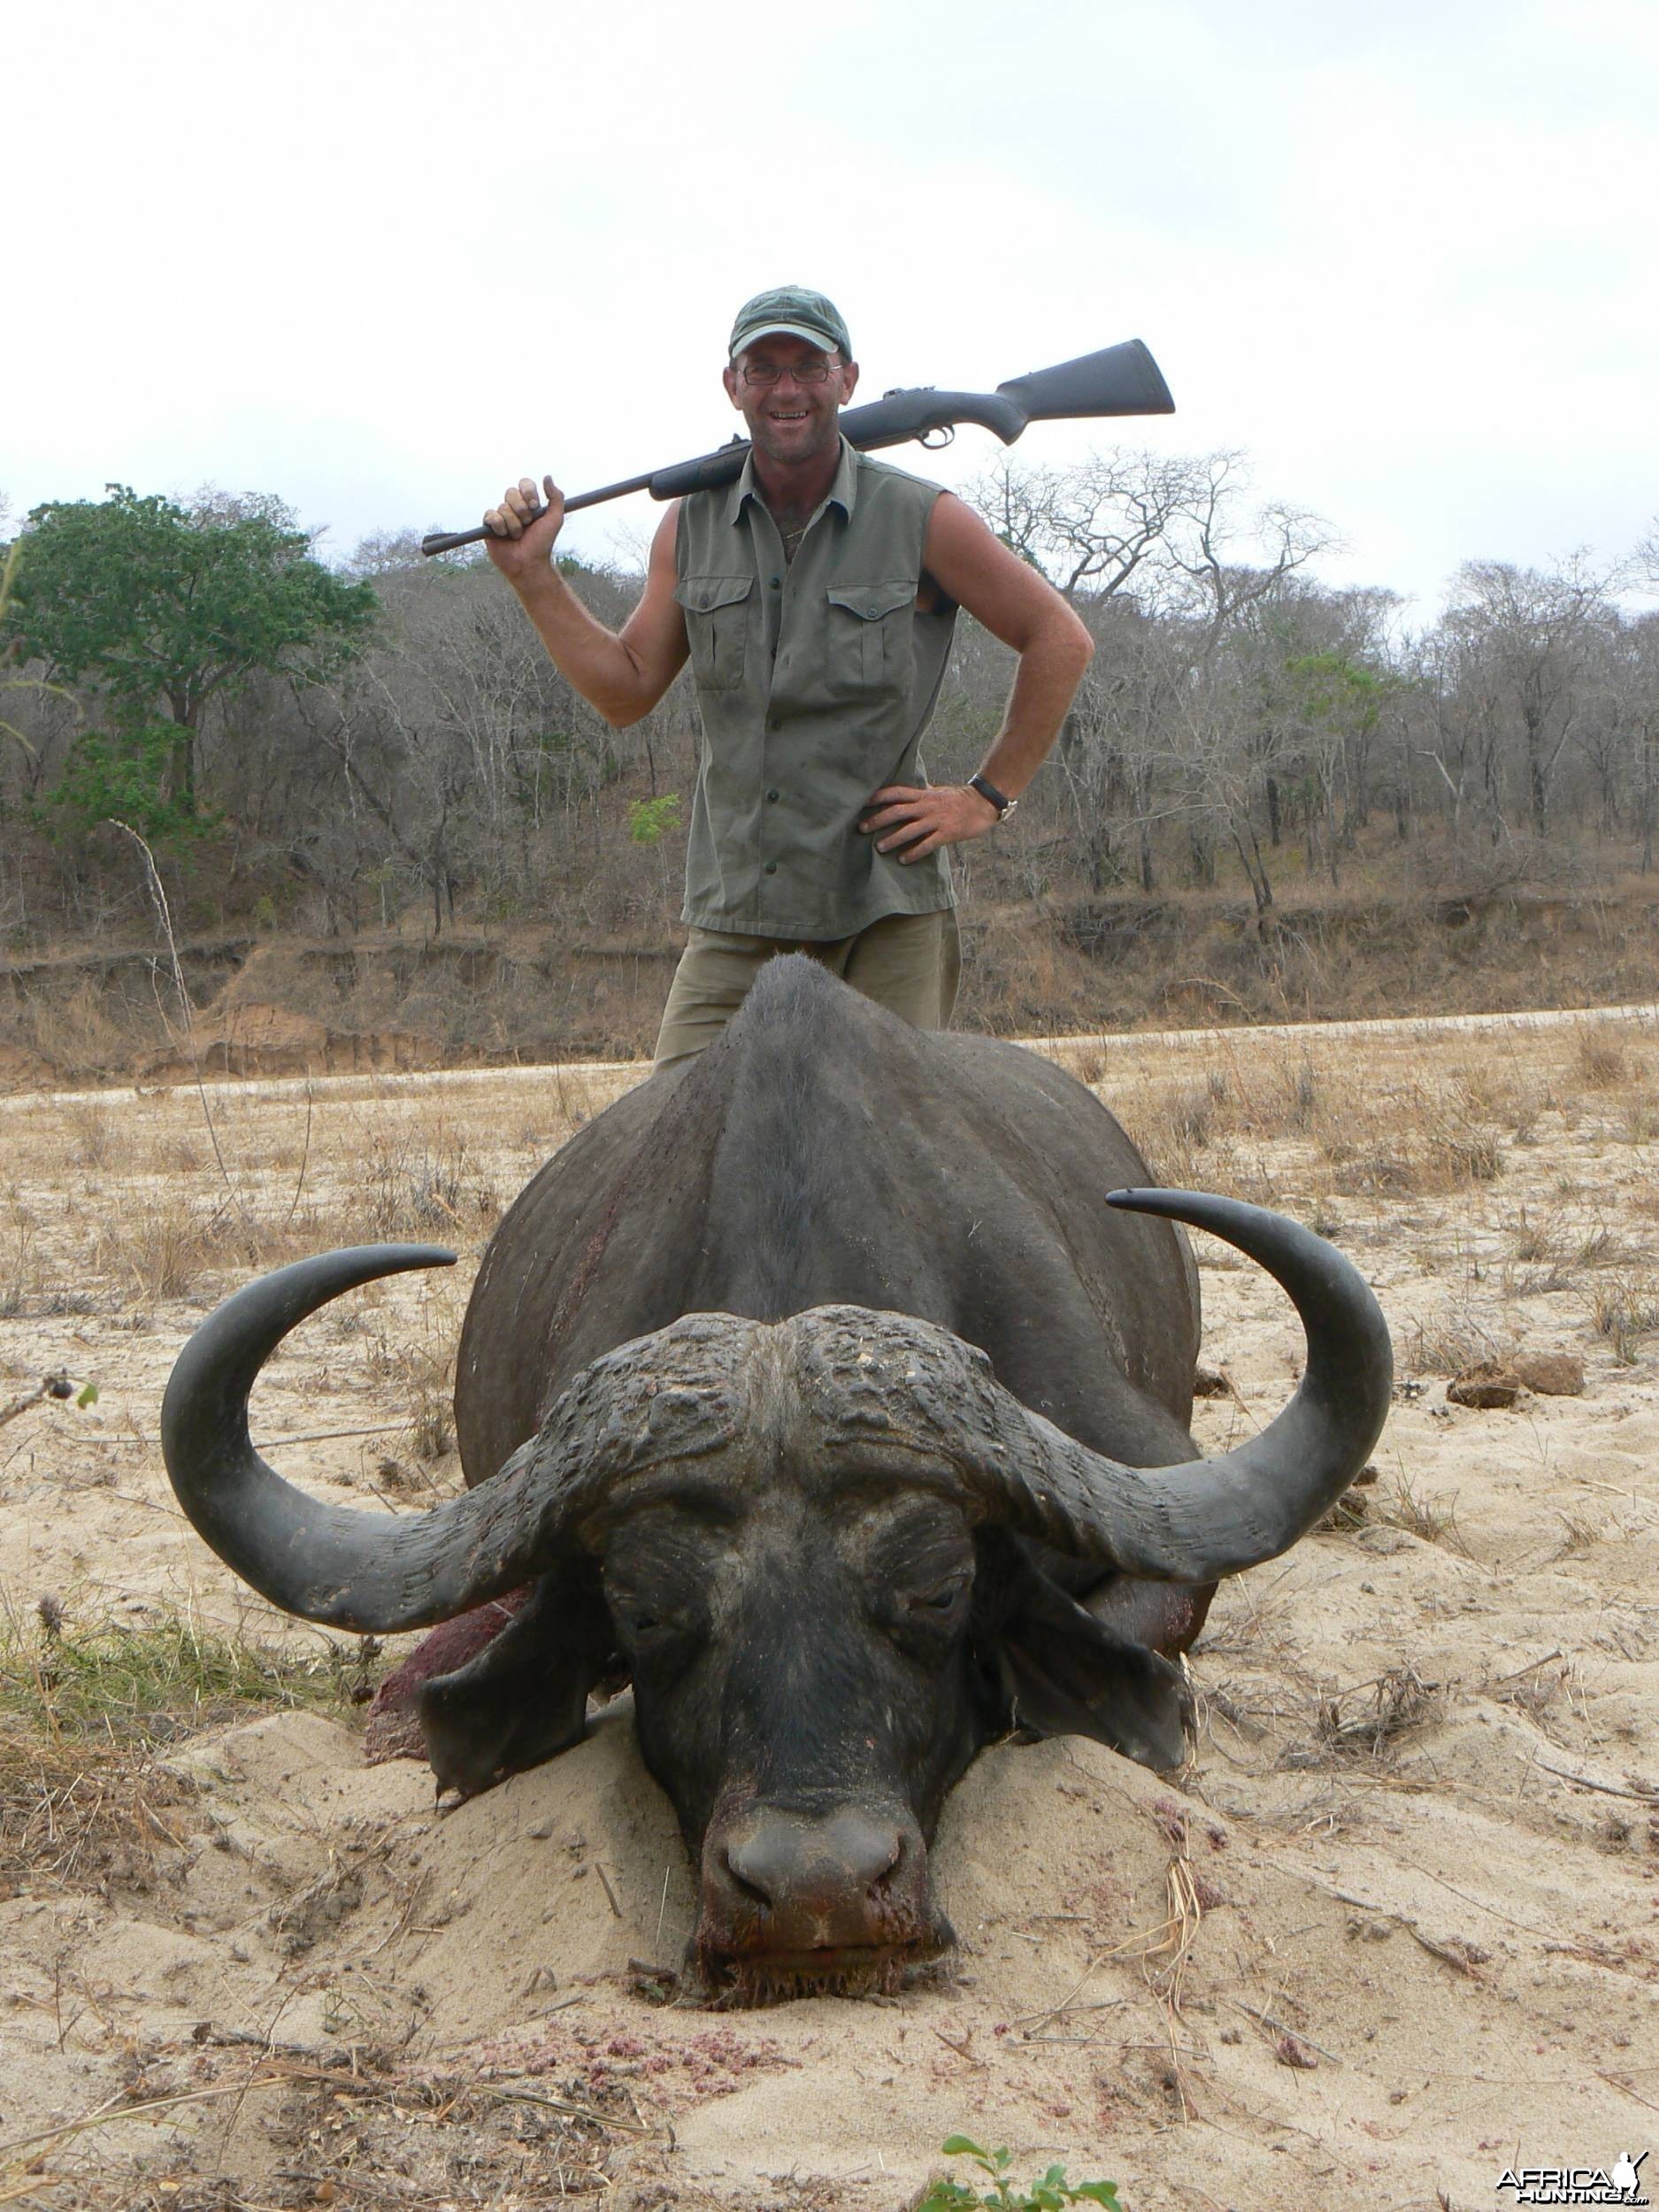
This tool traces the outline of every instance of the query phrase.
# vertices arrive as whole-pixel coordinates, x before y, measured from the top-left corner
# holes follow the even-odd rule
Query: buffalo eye
[[[971,1574],[956,1573],[933,1584],[919,1586],[900,1593],[900,1609],[902,1616],[918,1625],[945,1625],[951,1624],[964,1609],[972,1578]]]
[[[687,1624],[686,1617],[677,1610],[662,1606],[621,1601],[613,1606],[618,1626],[630,1640],[640,1643],[658,1641],[683,1632]]]
[[[878,1518],[858,1570],[871,1620],[903,1651],[927,1668],[936,1665],[964,1622],[974,1580],[976,1561],[972,1544],[960,1513],[933,1501],[902,1500],[883,1521]]]
[[[695,1632],[700,1617],[695,1604],[681,1601],[677,1593],[612,1588],[606,1594],[615,1628],[625,1647],[632,1652],[654,1654],[671,1647],[677,1647]]]

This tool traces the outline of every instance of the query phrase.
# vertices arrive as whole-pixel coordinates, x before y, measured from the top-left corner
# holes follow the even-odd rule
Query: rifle
[[[990,394],[941,391],[930,387],[890,390],[879,401],[847,411],[840,418],[840,429],[856,450],[868,451],[916,440],[930,451],[950,443],[956,425],[968,421],[988,428],[1007,445],[1015,442],[1031,420],[1079,419],[1173,412],[1174,402],[1150,352],[1140,340],[1133,340],[1002,383]],[[749,442],[737,438],[712,453],[566,499],[565,513],[645,490],[662,502],[736,480],[749,456]],[[482,526],[457,533],[428,534],[419,549],[428,557],[495,535]]]

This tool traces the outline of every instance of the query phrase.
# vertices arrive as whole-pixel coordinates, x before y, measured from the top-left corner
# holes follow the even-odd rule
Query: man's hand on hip
[[[534,481],[526,476],[507,489],[499,506],[486,511],[482,520],[492,535],[484,541],[490,562],[512,584],[547,566],[565,518],[564,495],[549,475],[543,478],[543,494],[539,497]]]
[[[1000,818],[996,808],[979,793],[965,786],[885,787],[874,795],[859,826],[864,833],[874,836],[878,851],[896,850],[902,864],[909,864],[941,848],[977,838],[995,826]]]

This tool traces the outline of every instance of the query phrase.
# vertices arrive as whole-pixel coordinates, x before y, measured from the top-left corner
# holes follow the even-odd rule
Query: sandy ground
[[[625,1700],[575,1753],[449,1813],[413,1764],[365,1769],[346,1721],[278,1711],[173,1746],[133,1847],[0,1867],[0,2203],[171,2207],[544,2205],[592,2191],[617,2205],[895,2208],[910,2201],[955,2129],[1010,2147],[1017,2172],[1114,2177],[1134,2212],[1210,2208],[1507,2208],[1506,2169],[1639,2157],[1659,2128],[1659,1028],[1627,1016],[1591,1023],[1140,1039],[1053,1047],[1111,1102],[1164,1175],[1284,1206],[1336,1238],[1376,1285],[1394,1331],[1402,1388],[1355,1517],[1223,1590],[1192,1665],[1203,1722],[1194,1765],[1173,1783],[1074,1740],[987,1752],[948,1809],[936,1866],[962,1951],[948,1977],[893,2000],[818,2000],[738,2014],[663,2002],[692,1912],[691,1884],[666,1807],[637,1763]],[[626,1071],[564,1071],[505,1084],[383,1080],[223,1090],[196,1094],[12,1099],[0,1124],[0,1409],[54,1369],[99,1385],[97,1404],[39,1403],[0,1428],[0,1577],[16,1648],[46,1594],[77,1624],[187,1617],[266,1640],[319,1641],[239,1591],[175,1512],[154,1440],[159,1394],[183,1336],[253,1266],[372,1235],[442,1236],[464,1254],[457,1270],[375,1286],[313,1319],[274,1362],[254,1402],[256,1435],[282,1471],[343,1503],[417,1505],[459,1480],[442,1429],[448,1369],[476,1255],[501,1206],[572,1125],[623,1087]],[[1202,1239],[1207,1362],[1229,1385],[1197,1409],[1207,1449],[1262,1424],[1294,1386],[1300,1331],[1267,1279]],[[1585,1388],[1482,1412],[1447,1402],[1447,1378],[1476,1357],[1574,1353]]]

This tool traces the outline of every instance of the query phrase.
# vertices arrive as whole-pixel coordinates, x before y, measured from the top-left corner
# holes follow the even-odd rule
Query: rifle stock
[[[916,441],[969,421],[988,429],[1005,444],[1012,444],[1033,420],[1085,419],[1173,412],[1175,404],[1155,360],[1142,342],[1133,340],[1002,383],[994,393],[973,394],[919,388],[890,392],[879,401],[842,412],[840,429],[856,449],[864,452]],[[749,442],[736,439],[710,453],[566,500],[566,513],[642,489],[662,502],[735,481],[749,457]],[[485,526],[463,532],[427,535],[420,544],[426,557],[483,540],[493,534]]]

